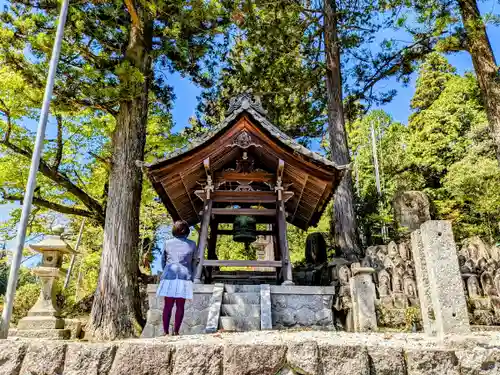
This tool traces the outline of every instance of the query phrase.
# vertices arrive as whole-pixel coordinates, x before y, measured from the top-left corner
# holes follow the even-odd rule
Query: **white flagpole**
[[[0,323],[0,339],[7,338],[19,272],[27,229],[28,221],[32,206],[32,202],[35,186],[36,188],[36,176],[39,166],[40,158],[43,148],[46,128],[57,67],[60,53],[64,30],[69,4],[69,0],[63,0],[60,12],[58,25],[51,58],[46,86],[40,116],[30,170],[25,194],[23,200],[23,206],[17,234],[16,244],[10,269],[8,284],[5,297],[5,302]]]

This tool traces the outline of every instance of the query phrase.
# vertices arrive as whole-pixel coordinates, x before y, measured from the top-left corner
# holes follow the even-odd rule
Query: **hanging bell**
[[[239,242],[248,244],[253,242],[257,240],[256,227],[256,219],[250,216],[236,216],[233,225],[233,239],[235,242]]]

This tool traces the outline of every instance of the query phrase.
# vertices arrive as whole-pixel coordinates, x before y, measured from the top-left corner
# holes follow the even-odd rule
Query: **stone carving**
[[[379,324],[383,326],[403,326],[407,323],[405,319],[406,313],[406,309],[410,306],[414,306],[418,307],[419,303],[413,262],[409,251],[410,247],[407,242],[396,243],[392,241],[386,245],[369,246],[366,250],[365,258],[361,262],[362,267],[372,267],[375,271],[374,277],[377,294],[377,307],[379,311]]]
[[[352,312],[352,302],[350,289],[350,285],[351,271],[348,265],[344,264],[339,267],[338,272],[338,281],[340,285],[338,292],[335,297],[336,297],[334,307],[337,312],[336,314],[337,321],[336,323],[344,327],[346,331],[354,331]]]
[[[497,246],[489,246],[482,241],[479,237],[472,237],[464,241],[458,255],[460,268],[466,288],[466,296],[469,302],[469,307],[473,324],[483,324],[487,325],[500,324],[500,267],[498,262],[500,251]]]
[[[263,115],[267,115],[267,111],[263,107],[259,96],[253,96],[251,92],[247,91],[236,96],[231,98],[228,110],[226,112],[226,117],[230,116],[234,112],[240,108],[247,110],[252,109]]]
[[[405,227],[410,231],[418,229],[422,223],[430,219],[430,211],[429,209],[430,205],[429,200],[423,192],[417,191],[405,191],[397,194],[396,195],[393,201],[393,205],[395,216],[395,221],[397,222],[399,227]]]
[[[315,232],[308,235],[306,241],[306,247],[305,256],[307,264],[320,265],[327,261],[327,245],[323,233]]]
[[[233,143],[226,146],[227,147],[238,147],[245,150],[252,146],[257,147],[262,147],[262,145],[255,143],[249,133],[245,131],[241,131],[238,135]]]

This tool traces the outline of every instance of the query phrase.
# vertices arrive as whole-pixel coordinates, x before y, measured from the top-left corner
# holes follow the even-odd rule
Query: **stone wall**
[[[198,335],[166,339],[132,340],[108,343],[88,343],[34,340],[0,340],[0,375],[87,375],[91,374],[108,375],[132,374],[137,375],[329,375],[339,374],[360,375],[457,375],[474,374],[491,375],[500,373],[500,342],[494,336],[476,335],[452,337],[443,342],[425,338],[421,335],[393,335],[389,338],[382,334],[365,335],[328,332],[299,332],[287,333],[265,332],[254,332],[246,334]]]
[[[293,286],[277,286],[271,285],[271,300],[272,322],[273,329],[279,329],[297,327],[333,327],[333,318],[332,307],[335,290],[335,288],[331,287]]]
[[[193,300],[186,301],[184,317],[180,332],[182,334],[195,334],[205,332],[211,298],[213,291],[213,285],[193,284]],[[147,313],[147,322],[141,336],[147,338],[156,337],[164,336],[162,318],[164,303],[164,298],[156,296],[157,284],[149,284],[147,288],[149,309]],[[175,316],[175,306],[171,316]]]

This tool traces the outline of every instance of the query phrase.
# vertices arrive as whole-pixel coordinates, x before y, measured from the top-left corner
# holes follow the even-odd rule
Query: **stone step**
[[[226,294],[227,293],[260,293],[260,284],[258,285],[247,285],[249,284],[241,285],[237,285],[225,284],[224,286]]]
[[[247,304],[260,304],[260,293],[254,292],[250,292],[232,293],[224,292],[222,302],[224,304],[238,304],[242,305]]]
[[[221,309],[221,316],[227,316],[235,318],[240,318],[244,319],[254,317],[259,318],[260,323],[260,304],[222,304]]]
[[[219,320],[219,329],[226,331],[237,331],[239,332],[260,330],[260,317],[237,318],[225,316],[221,316]]]

